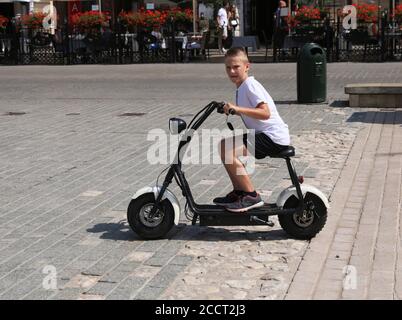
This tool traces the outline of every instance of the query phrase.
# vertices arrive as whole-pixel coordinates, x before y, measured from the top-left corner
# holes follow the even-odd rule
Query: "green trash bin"
[[[322,47],[314,43],[307,43],[302,48],[298,55],[297,62],[297,97],[298,103],[321,103],[326,101],[326,54]]]

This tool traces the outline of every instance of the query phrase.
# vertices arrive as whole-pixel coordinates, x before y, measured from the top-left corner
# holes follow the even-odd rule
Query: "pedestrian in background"
[[[229,18],[229,25],[232,31],[233,36],[237,37],[240,36],[240,18],[237,6],[233,3],[230,7],[229,13],[230,11]]]
[[[226,49],[224,47],[224,41],[227,39],[228,35],[228,21],[229,1],[225,0],[223,2],[223,7],[220,8],[217,15],[218,38],[218,48],[220,53],[226,53]]]

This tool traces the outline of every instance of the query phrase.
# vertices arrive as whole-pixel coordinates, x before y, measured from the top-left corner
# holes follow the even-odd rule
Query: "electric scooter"
[[[281,227],[292,237],[299,239],[310,239],[320,232],[326,223],[329,204],[325,195],[315,187],[303,184],[303,177],[297,175],[291,159],[295,154],[295,149],[291,146],[270,158],[283,158],[286,162],[292,185],[282,191],[279,195],[275,203],[265,203],[264,206],[240,213],[229,212],[222,206],[206,204],[197,204],[194,200],[188,183],[182,170],[182,157],[194,133],[215,110],[223,114],[224,101],[220,103],[213,101],[196,114],[188,126],[184,120],[177,118],[169,118],[169,129],[172,134],[179,134],[184,131],[179,142],[175,161],[169,167],[162,185],[142,188],[135,193],[128,207],[127,214],[128,223],[134,232],[144,239],[157,239],[165,237],[174,225],[178,225],[181,210],[178,199],[168,188],[174,178],[186,199],[185,214],[194,226],[198,220],[200,226],[258,225],[273,226],[273,222],[269,221],[270,216],[277,215]],[[229,129],[233,130],[233,126],[228,122]],[[230,110],[232,115],[234,110]]]

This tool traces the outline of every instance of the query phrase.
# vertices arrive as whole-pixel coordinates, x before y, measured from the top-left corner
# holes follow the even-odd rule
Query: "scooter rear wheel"
[[[321,199],[316,195],[311,193],[307,193],[304,198],[304,201],[306,205],[306,209],[300,213],[278,215],[279,222],[284,231],[288,233],[291,236],[297,239],[308,240],[312,238],[321,231],[325,224],[327,219],[327,208]],[[299,200],[295,197],[291,197],[284,203],[284,208],[297,208]]]
[[[146,193],[131,201],[128,207],[127,214],[127,219],[130,226],[134,232],[138,234],[141,238],[150,240],[163,238],[170,230],[173,226],[174,222],[174,210],[170,202],[166,199],[162,201],[160,206],[153,217],[149,215],[155,201],[154,193]]]

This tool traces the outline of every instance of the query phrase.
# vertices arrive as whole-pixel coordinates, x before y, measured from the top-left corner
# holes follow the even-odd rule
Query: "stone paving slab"
[[[392,110],[388,111],[375,109],[367,112],[364,121],[367,125],[358,135],[333,193],[334,206],[329,211],[329,224],[326,228],[327,236],[319,235],[311,241],[287,293],[285,299],[401,299],[400,290],[399,266],[401,227],[400,223],[401,183],[401,151],[400,140],[402,133],[402,111]],[[319,254],[315,253],[314,248],[320,248]]]
[[[156,299],[160,298],[281,299],[290,292],[289,286],[304,256],[321,252],[322,248],[312,243],[290,239],[279,227],[275,218],[275,228],[211,228],[189,227],[183,214],[179,226],[170,233],[168,239],[142,242],[129,228],[125,219],[125,212],[131,196],[140,187],[153,184],[164,165],[149,165],[145,154],[152,142],[145,140],[150,129],[157,128],[167,129],[167,118],[180,115],[187,121],[203,106],[212,100],[234,101],[234,91],[224,72],[215,65],[174,65],[22,67],[2,67],[0,77],[0,264],[0,299]],[[252,68],[252,73],[268,88],[290,129],[297,152],[295,163],[298,173],[306,175],[306,182],[320,188],[331,200],[332,206],[350,192],[346,187],[339,193],[333,191],[340,174],[348,168],[347,158],[359,132],[368,128],[366,110],[356,110],[345,107],[344,85],[351,82],[401,82],[401,76],[394,64],[328,64],[328,104],[312,105],[296,105],[296,64],[257,65]],[[210,202],[211,198],[230,189],[229,182],[222,165],[187,165],[185,172],[198,202]],[[280,159],[257,162],[258,172],[251,177],[265,199],[275,199],[281,189],[290,184],[284,164]],[[347,221],[339,233],[337,246],[347,253],[350,236],[359,227],[354,210],[362,201],[369,177],[364,176],[354,183]],[[224,118],[218,116],[208,119],[207,128],[225,128]],[[368,207],[373,213],[364,217],[366,229],[376,223],[375,207]],[[378,233],[380,237],[395,220],[383,220]],[[375,273],[372,284],[388,278],[388,274]],[[367,161],[366,166],[382,169],[385,164],[378,158],[376,164]],[[330,221],[319,237],[330,238]],[[201,282],[205,291],[191,290]],[[219,266],[219,272],[210,277],[213,266]],[[381,243],[387,244],[396,239],[384,237]],[[234,119],[234,127],[242,127],[240,119]],[[394,289],[401,291],[399,275]],[[387,201],[388,209],[395,208],[396,203]],[[398,171],[396,162],[390,172]],[[391,117],[385,117],[384,121],[396,121]],[[365,238],[361,238],[360,245],[366,245]],[[370,129],[377,138],[380,132]],[[366,150],[371,156],[377,150]],[[9,112],[22,113],[13,116]],[[179,196],[177,188],[171,188]]]

